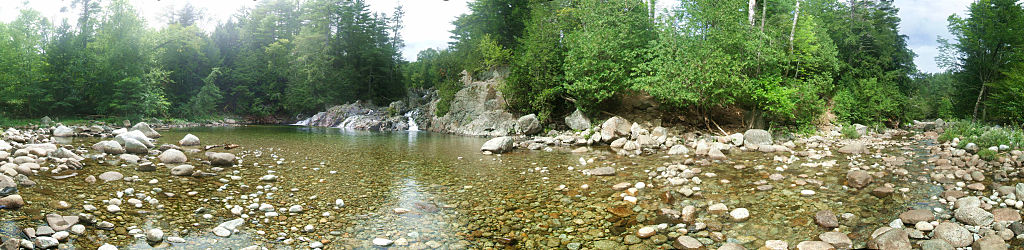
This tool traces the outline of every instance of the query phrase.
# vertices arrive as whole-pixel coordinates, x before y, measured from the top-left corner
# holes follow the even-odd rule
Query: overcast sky
[[[396,6],[402,5],[405,11],[404,27],[401,31],[406,44],[402,52],[406,60],[414,60],[417,52],[427,48],[442,48],[446,46],[450,36],[449,31],[454,27],[450,24],[457,16],[468,11],[465,0],[367,0],[373,11],[391,14]],[[909,37],[909,46],[918,55],[914,60],[920,70],[926,72],[937,72],[941,70],[937,67],[934,59],[938,52],[936,38],[940,36],[949,37],[946,19],[951,13],[964,14],[968,5],[975,0],[895,0],[900,10],[901,23],[899,31]],[[239,9],[256,5],[259,1],[247,0],[128,0],[145,16],[150,27],[159,28],[167,21],[162,18],[166,12],[184,5],[186,1],[206,10],[208,20],[200,25],[203,29],[212,30],[216,23],[228,19]],[[32,0],[26,5],[39,11],[52,20],[60,20],[66,17],[73,17],[77,12],[60,13],[61,8],[70,5],[71,0]],[[0,0],[0,21],[8,22],[17,17],[18,9],[24,6],[25,0]],[[673,1],[661,0],[658,7],[665,8]]]

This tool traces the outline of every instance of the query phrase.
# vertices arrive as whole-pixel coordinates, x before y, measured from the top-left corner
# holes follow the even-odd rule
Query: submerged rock
[[[588,170],[587,170],[591,175],[600,176],[610,176],[615,175],[616,171],[613,167],[600,167]]]
[[[211,164],[221,166],[230,166],[234,165],[236,157],[234,154],[228,153],[213,153],[209,155],[209,159],[211,163]]]

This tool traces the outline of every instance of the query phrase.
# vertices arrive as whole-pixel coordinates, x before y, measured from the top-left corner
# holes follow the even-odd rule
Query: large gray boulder
[[[772,135],[767,131],[759,129],[751,129],[746,131],[743,135],[743,140],[745,145],[772,145],[773,143]]]
[[[161,137],[161,135],[150,127],[147,123],[143,122],[139,122],[134,126],[130,129],[134,131],[139,131],[143,133],[146,137],[153,138],[157,138]]]
[[[236,155],[229,153],[213,153],[209,155],[209,159],[211,163],[211,164],[215,165],[224,166],[230,166],[234,164],[236,159]]]
[[[574,112],[564,118],[566,124],[570,129],[574,130],[578,130],[580,131],[588,129],[592,127],[591,121],[585,116],[581,110],[577,109]]]
[[[60,137],[70,137],[74,136],[74,130],[68,127],[61,125],[53,130],[53,136]]]
[[[542,128],[540,122],[537,118],[535,114],[530,114],[521,117],[517,119],[517,129],[519,133],[526,135],[532,135],[541,132]]]
[[[194,135],[192,134],[187,134],[178,142],[180,146],[196,146],[200,145],[200,139]]]
[[[148,153],[148,147],[142,143],[135,139],[131,138],[123,138],[122,140],[124,143],[124,148],[128,153],[139,154],[144,154]]]
[[[618,137],[623,136],[629,136],[631,133],[632,124],[627,120],[619,116],[615,116],[610,118],[603,123],[601,127],[601,131],[602,141],[609,142]]]
[[[0,140],[0,151],[8,151],[14,148],[13,147],[13,146],[7,142],[3,140]]]
[[[169,164],[183,163],[187,161],[186,155],[182,152],[176,149],[168,149],[160,154],[158,157],[162,163]]]
[[[126,147],[125,140],[126,138],[130,138],[135,140],[149,148],[156,147],[151,141],[151,139],[141,132],[134,130],[115,136],[114,140]]]
[[[97,143],[92,146],[93,149],[107,154],[122,154],[126,152],[126,151],[118,142],[114,141],[102,141]]]
[[[507,152],[512,150],[514,141],[511,137],[503,136],[504,137],[499,137],[491,139],[484,143],[481,147],[481,151],[495,153],[502,153]]]

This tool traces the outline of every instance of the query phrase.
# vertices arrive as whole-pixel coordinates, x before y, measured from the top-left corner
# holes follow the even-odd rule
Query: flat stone
[[[591,175],[600,176],[610,176],[615,175],[616,170],[612,167],[598,167],[600,168],[596,168],[588,170]]]
[[[679,237],[673,242],[673,246],[678,249],[687,250],[704,250],[705,246],[699,241],[689,236],[684,235]]]
[[[833,250],[837,249],[833,246],[825,242],[821,241],[803,241],[797,244],[797,249],[800,250]]]
[[[992,224],[994,220],[993,214],[978,207],[969,207],[965,208],[956,209],[954,216],[957,220],[962,222],[966,224],[977,226],[986,226]]]
[[[819,235],[819,239],[824,242],[828,243],[838,249],[850,249],[852,246],[852,241],[845,233],[837,232],[826,232]]]
[[[1020,213],[1016,210],[1011,208],[996,208],[991,211],[995,222],[1014,222],[1021,221],[1021,217]]]
[[[939,239],[944,240],[954,247],[958,248],[970,246],[974,240],[971,232],[962,226],[951,222],[942,222],[933,230],[935,239]]]
[[[98,177],[99,179],[105,181],[103,182],[117,181],[123,179],[124,175],[120,173],[115,171],[108,171],[110,172],[105,172],[99,175]]]
[[[899,215],[899,217],[902,221],[904,223],[908,225],[914,225],[922,221],[929,222],[935,220],[935,217],[931,210],[927,209],[915,209],[913,210],[909,210],[904,212]]]
[[[827,210],[819,210],[815,215],[815,222],[820,226],[828,229],[840,227],[839,226],[838,218],[831,211]]]

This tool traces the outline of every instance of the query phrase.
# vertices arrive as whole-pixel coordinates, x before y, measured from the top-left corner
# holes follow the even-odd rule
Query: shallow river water
[[[637,157],[621,156],[602,146],[585,153],[573,153],[561,148],[551,152],[520,150],[504,155],[481,155],[478,149],[486,139],[419,132],[373,133],[324,128],[272,126],[251,126],[228,128],[194,128],[163,131],[156,144],[173,144],[190,132],[201,139],[203,145],[238,144],[238,148],[223,151],[238,155],[242,162],[211,177],[172,177],[163,165],[153,172],[137,172],[133,166],[115,161],[114,155],[102,158],[103,164],[89,159],[77,176],[57,181],[47,175],[32,177],[40,184],[20,190],[30,205],[1,215],[8,222],[0,232],[10,235],[19,233],[15,227],[33,227],[44,224],[43,215],[50,213],[69,215],[88,213],[116,225],[115,230],[101,230],[90,226],[87,233],[72,238],[72,245],[90,250],[104,243],[135,248],[236,249],[256,244],[270,248],[308,248],[313,240],[331,248],[372,248],[375,237],[395,241],[393,247],[462,249],[519,247],[529,249],[631,247],[635,249],[668,248],[679,233],[668,229],[638,243],[623,238],[645,225],[656,225],[658,208],[680,209],[684,204],[705,207],[712,202],[750,209],[750,220],[734,223],[722,215],[702,214],[698,220],[726,236],[728,242],[741,243],[749,249],[763,246],[765,240],[787,240],[791,246],[802,240],[815,240],[824,230],[814,224],[814,212],[825,209],[858,217],[840,227],[861,247],[872,230],[891,221],[904,209],[938,207],[928,199],[940,191],[937,186],[885,176],[875,180],[911,190],[879,199],[866,190],[851,190],[843,187],[850,160],[845,154],[788,163],[773,160],[771,154],[744,152],[730,154],[731,163],[703,165],[699,194],[689,198],[671,190],[668,204],[663,191],[678,189],[650,177],[649,173],[674,162],[684,162],[684,156],[657,155]],[[232,206],[246,207],[254,203],[272,204],[280,215],[271,217],[254,209],[245,208],[246,223],[230,238],[215,237],[210,231],[220,223],[240,217],[230,212]],[[920,163],[929,156],[921,149],[926,142],[900,138],[907,146],[888,146],[884,154],[907,157],[910,176],[924,176],[927,167]],[[103,212],[104,202],[130,188],[159,200],[159,205],[147,203],[138,208],[122,204],[123,213]],[[130,234],[155,227],[162,228],[167,235],[183,237],[187,242],[151,244]],[[639,191],[637,205],[626,204],[610,186],[623,182],[644,182],[649,186]],[[88,184],[84,177],[114,170],[138,180]],[[618,169],[616,176],[587,176],[579,170],[609,165]],[[205,172],[212,172],[200,153],[188,154],[190,164]],[[763,192],[755,189],[777,172],[786,179],[766,182],[774,188]],[[837,160],[834,167],[803,167],[801,163]],[[624,206],[632,212],[623,218],[610,213],[608,207]],[[72,145],[86,149],[98,139],[75,139]],[[880,157],[861,157],[852,160],[868,165],[881,162]],[[708,230],[689,233],[708,241]],[[259,181],[267,174],[279,176],[275,182]],[[71,208],[55,208],[57,201],[69,201]],[[295,214],[285,210],[299,204],[304,210]],[[85,203],[101,208],[97,211],[83,211]],[[815,190],[814,195],[800,195],[801,190]],[[344,206],[335,206],[338,199],[344,200]],[[723,242],[704,242],[715,247]]]

